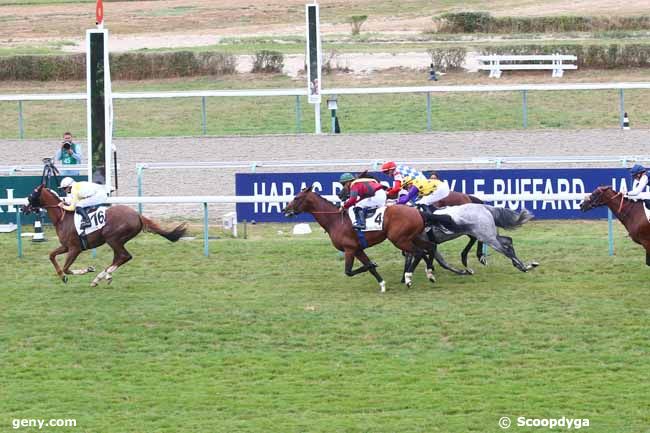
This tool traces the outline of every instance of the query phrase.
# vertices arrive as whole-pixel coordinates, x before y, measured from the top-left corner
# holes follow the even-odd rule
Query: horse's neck
[[[50,197],[47,197],[47,203],[45,203],[48,216],[51,222],[55,225],[59,223],[64,220],[65,215],[65,211],[57,206],[60,201],[53,194],[49,193]]]
[[[617,193],[614,192],[611,196],[607,198],[607,206],[612,212],[621,222],[621,223],[627,227],[629,222],[632,222],[634,219],[635,207],[639,204],[630,200],[626,200],[621,194],[621,198],[616,197]]]
[[[336,224],[342,222],[343,218],[339,213],[336,206],[328,202],[317,197],[315,197],[309,210],[307,210],[324,229],[329,232],[330,229]]]

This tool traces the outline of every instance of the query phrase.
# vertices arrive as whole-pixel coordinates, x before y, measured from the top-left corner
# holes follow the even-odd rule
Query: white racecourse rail
[[[112,197],[108,199],[108,203],[121,204],[156,203],[162,204],[185,203],[192,203],[203,204],[204,210],[204,255],[209,257],[209,246],[207,208],[207,203],[287,203],[292,200],[294,196],[171,196],[141,197],[133,196],[131,197]],[[582,200],[585,196],[581,194],[573,194],[564,193],[560,194],[475,194],[484,201],[541,201],[564,200]],[[0,205],[8,206],[27,205],[27,198],[15,198],[11,199],[0,199]],[[18,257],[22,257],[22,248],[20,218],[20,212],[16,212],[16,216],[18,228],[17,233]],[[611,219],[611,212],[609,212],[609,231],[610,255],[613,254],[613,239]],[[341,201],[335,196],[323,196],[329,200],[337,202]],[[650,193],[644,193],[639,197],[645,199],[650,198]],[[10,210],[15,212],[15,208]]]

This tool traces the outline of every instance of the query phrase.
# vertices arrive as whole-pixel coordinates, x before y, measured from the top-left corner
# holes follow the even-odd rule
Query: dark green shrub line
[[[204,75],[212,75],[217,76],[235,73],[236,60],[234,55],[215,52],[201,52],[179,51],[177,52],[149,53],[117,53],[110,56],[112,79],[117,80],[135,80],[159,78],[169,78]],[[16,56],[0,58],[0,81],[20,81],[31,80],[46,81],[69,80],[84,80],[86,75],[85,60],[85,53],[65,56]]]
[[[438,32],[443,33],[539,33],[562,32],[587,32],[633,30],[650,30],[650,16],[646,15],[625,17],[621,16],[606,17],[598,16],[553,16],[531,17],[493,17],[489,12],[461,12],[459,13],[447,13],[434,17],[434,21],[438,24]]]
[[[524,54],[528,55],[557,53],[564,54],[572,54],[577,56],[577,65],[581,68],[612,69],[617,68],[638,67],[645,68],[650,67],[650,45],[640,44],[630,44],[590,45],[556,44],[543,45],[537,44],[528,44],[524,45],[481,46],[480,51],[482,55],[497,54]]]

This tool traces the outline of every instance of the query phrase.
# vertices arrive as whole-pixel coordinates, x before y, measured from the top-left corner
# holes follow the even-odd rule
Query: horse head
[[[23,206],[21,209],[24,214],[29,214],[32,212],[38,212],[41,208],[56,205],[60,201],[57,195],[53,192],[45,188],[45,184],[41,184],[37,186],[27,198],[28,204]]]
[[[586,197],[580,205],[581,211],[585,212],[594,208],[606,205],[609,200],[616,194],[613,190],[611,186],[601,185],[594,190],[590,195]]]
[[[284,208],[283,212],[286,217],[291,217],[300,214],[306,210],[306,205],[308,201],[313,186],[304,189],[294,197],[294,199]]]

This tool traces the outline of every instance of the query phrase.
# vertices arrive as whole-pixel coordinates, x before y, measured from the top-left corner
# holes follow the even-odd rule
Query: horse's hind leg
[[[107,268],[103,271],[98,274],[92,282],[90,286],[94,287],[102,280],[100,279],[105,279],[109,285],[112,281],[112,273],[119,267],[133,258],[130,253],[125,249],[124,245],[115,241],[107,241],[107,242],[114,252],[114,258],[112,264]]]
[[[527,265],[517,257],[514,248],[511,237],[506,236],[496,236],[500,244],[501,248],[500,252],[501,252],[509,258],[510,258],[514,266],[522,272],[526,272],[534,267],[538,266],[538,262],[532,262],[528,265]]]

